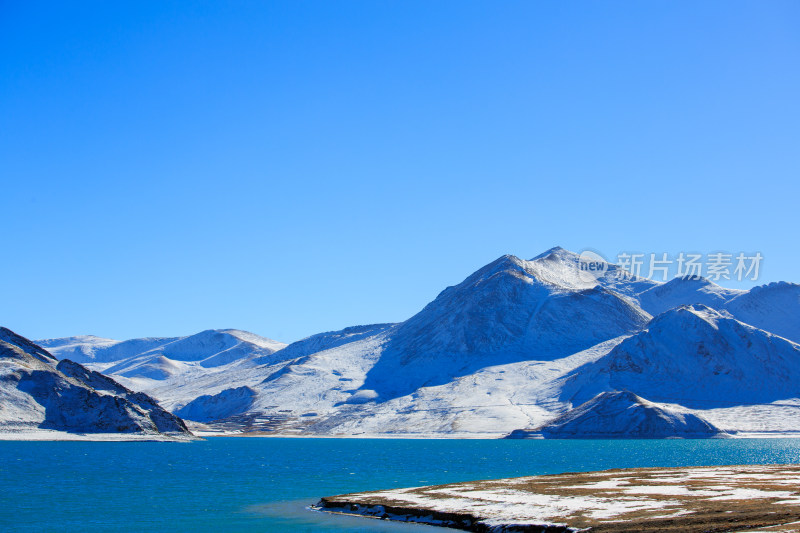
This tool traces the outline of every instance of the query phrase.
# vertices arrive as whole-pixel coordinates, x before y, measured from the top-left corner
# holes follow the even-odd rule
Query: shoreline
[[[140,442],[145,441],[188,442],[210,438],[251,438],[282,439],[328,439],[435,440],[548,440],[555,441],[563,439],[504,439],[506,433],[453,433],[449,434],[433,433],[360,434],[356,435],[334,435],[246,432],[224,432],[193,430],[193,436],[176,436],[165,434],[85,433],[73,433],[55,430],[37,429],[0,431],[0,441],[119,441]],[[727,439],[793,439],[800,438],[800,432],[753,432],[730,435]],[[676,438],[674,439],[565,439],[569,440],[616,440],[620,441],[659,440],[715,440],[713,439],[690,439]]]
[[[706,531],[800,531],[800,465],[737,465],[732,466],[618,469],[596,472],[572,473],[456,483],[323,497],[314,508],[324,512],[424,524],[470,531],[527,531],[562,533],[583,531],[621,533],[668,531],[694,533]]]
[[[296,438],[355,439],[380,439],[463,440],[602,440],[636,441],[643,440],[719,440],[719,437],[693,439],[679,437],[662,439],[658,438],[650,439],[626,439],[622,438],[612,439],[593,438],[585,439],[546,439],[538,437],[523,439],[505,439],[509,432],[492,432],[414,433],[370,433],[348,434],[309,434],[233,431],[227,432],[223,431],[203,430],[190,425],[193,434],[204,438],[209,437],[275,438]],[[774,432],[742,432],[726,434],[724,439],[787,439],[800,438],[800,431],[776,431]]]
[[[72,433],[63,431],[39,429],[16,431],[0,431],[0,441],[60,442],[192,442],[204,439],[200,436],[160,434],[112,433]]]

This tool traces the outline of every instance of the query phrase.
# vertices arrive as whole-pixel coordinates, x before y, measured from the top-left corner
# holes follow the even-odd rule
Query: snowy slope
[[[170,340],[143,352],[137,351],[111,364],[90,364],[114,376],[128,387],[153,393],[168,408],[186,413],[199,420],[224,415],[240,415],[243,411],[298,418],[304,428],[353,409],[366,416],[376,405],[398,397],[400,404],[421,387],[464,389],[461,378],[488,367],[533,360],[554,361],[612,338],[638,331],[651,318],[630,299],[594,283],[583,282],[575,272],[577,255],[555,248],[530,262],[507,255],[479,270],[458,286],[449,288],[419,314],[404,323],[362,326],[316,335],[297,342],[273,354],[243,356],[224,366],[209,366],[201,356],[186,357],[172,348],[185,343],[185,339]],[[481,420],[478,414],[463,413],[449,422],[457,426],[470,427]],[[245,387],[256,392],[249,407],[232,391]],[[95,361],[109,361],[103,348],[94,348]],[[406,428],[417,430],[425,424],[417,419]],[[533,407],[536,417],[548,417],[549,412]],[[511,406],[512,418],[523,412]],[[463,411],[464,399],[453,402]]]
[[[738,296],[743,295],[746,291],[722,288],[704,277],[681,277],[673,279],[662,285],[658,285],[638,295],[638,299],[642,308],[654,316],[683,305],[700,304],[716,309],[723,309],[727,303]]]
[[[126,389],[106,376],[92,372],[78,364],[67,360],[59,362],[42,348],[4,328],[0,328],[0,433],[39,430],[51,430],[82,433],[129,433],[159,435],[167,433],[184,436],[191,436],[182,420],[164,410],[150,397]]]
[[[211,369],[233,364],[252,365],[263,363],[273,354],[287,345],[248,332],[232,329],[204,331],[187,337],[134,339],[122,342],[88,336],[40,341],[44,347],[48,347],[58,359],[69,358],[88,365],[92,368],[117,377],[132,379],[129,383],[140,389],[149,380],[185,379],[190,375],[202,374],[202,369]],[[140,385],[134,385],[138,379]]]
[[[199,362],[206,366],[214,366],[227,363],[243,357],[268,355],[284,348],[286,344],[240,330],[230,329],[208,330],[185,337],[131,339],[126,341],[117,341],[91,336],[72,337],[61,339],[45,339],[37,342],[59,359],[67,358],[80,363],[115,363],[120,364],[144,357],[163,356],[172,361],[190,362]]]
[[[87,363],[108,363],[136,356],[165,344],[177,340],[177,338],[150,338],[134,339],[126,341],[120,341],[88,335],[74,337],[38,340],[36,342],[59,359],[68,359],[82,364]]]
[[[706,420],[678,406],[653,403],[627,391],[614,391],[599,394],[594,398],[554,419],[531,433],[540,434],[545,438],[565,439],[580,438],[705,438],[718,436],[722,433]],[[525,438],[527,435],[525,431],[514,431],[509,438]]]
[[[565,367],[554,361],[601,342],[640,330],[650,317],[628,299],[598,286],[588,287],[572,278],[560,263],[547,260],[526,261],[507,255],[481,269],[458,286],[447,289],[419,314],[402,324],[367,326],[316,336],[294,344],[275,354],[289,360],[282,366],[253,369],[264,375],[263,381],[243,380],[244,372],[238,372],[235,387],[246,385],[257,392],[249,411],[297,419],[296,429],[319,433],[478,431],[496,432],[512,424],[550,418],[553,414],[528,400],[522,407],[507,398],[520,395],[526,382],[518,377],[532,373],[542,381],[551,380],[565,371]],[[481,388],[504,382],[493,399],[486,389],[476,395],[470,377],[480,371]],[[486,368],[518,363],[521,368],[498,377]],[[214,388],[211,397],[235,385]],[[168,404],[178,405],[178,401],[164,399]]]
[[[448,288],[418,314],[393,329],[380,359],[368,374],[364,388],[376,391],[383,400],[410,393],[420,387],[444,384],[453,377],[468,375],[484,367],[526,360],[551,360],[563,357],[609,339],[640,330],[651,317],[627,298],[596,284],[589,287],[577,277],[577,272],[549,255],[527,262],[513,256],[504,256],[476,272],[459,285]]]
[[[778,282],[752,288],[748,291],[723,288],[703,277],[686,277],[672,279],[666,283],[656,285],[645,291],[634,296],[644,310],[654,316],[683,305],[701,304],[719,311],[727,311],[737,320],[786,338],[794,342],[800,342],[800,285],[786,282]]]
[[[624,339],[616,338],[565,358],[552,361],[527,361],[487,367],[467,376],[458,377],[442,385],[420,388],[410,394],[383,402],[347,403],[336,407],[327,415],[304,428],[308,432],[326,434],[385,434],[414,435],[499,436],[519,427],[536,427],[569,408],[569,403],[558,401],[559,387],[558,379],[570,370],[606,355],[611,348]]]
[[[793,283],[777,282],[762,286],[755,287],[746,293],[740,295],[728,302],[724,308],[738,319],[744,322],[781,336],[794,342],[800,343],[800,285]]]
[[[745,293],[721,288],[706,280],[682,279],[663,284],[634,277],[611,264],[599,278],[587,280],[578,270],[579,255],[555,247],[529,261],[506,255],[483,267],[457,285],[448,288],[416,315],[402,323],[359,326],[314,335],[287,346],[236,330],[210,330],[189,337],[119,341],[87,337],[47,341],[57,354],[83,353],[92,369],[105,372],[130,389],[144,391],[158,399],[161,405],[192,420],[215,423],[227,429],[244,428],[282,434],[337,435],[502,435],[516,428],[541,426],[605,391],[628,390],[682,413],[692,411],[727,432],[800,432],[800,396],[797,345],[755,327],[780,329],[787,338],[797,326],[797,285],[781,284]]]
[[[784,339],[740,322],[703,305],[693,305],[671,310],[653,319],[646,329],[622,342],[601,359],[575,369],[566,377],[562,398],[575,404],[584,402],[601,392],[613,390],[626,390],[645,396],[654,401],[678,404],[692,408],[703,409],[769,402],[800,397],[800,346]]]
[[[313,335],[293,343],[282,349],[279,355],[280,359],[285,360],[295,359],[335,348],[347,344],[363,340],[388,330],[396,324],[374,324],[372,325],[362,325],[349,327],[339,331],[326,332]],[[276,358],[258,360],[263,363],[274,362]]]
[[[256,393],[251,387],[243,386],[242,387],[226,389],[215,395],[202,395],[181,408],[177,409],[174,413],[184,418],[196,421],[205,422],[227,418],[247,412],[252,406]]]
[[[632,275],[618,265],[606,262],[603,274],[588,280],[580,274],[580,255],[559,247],[555,247],[537,256],[529,261],[534,267],[537,276],[556,285],[568,286],[574,289],[582,289],[591,288],[598,285],[628,297],[635,297],[653,287],[660,286],[659,282]]]

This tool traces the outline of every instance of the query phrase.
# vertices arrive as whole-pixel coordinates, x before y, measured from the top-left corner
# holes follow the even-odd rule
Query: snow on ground
[[[25,441],[92,441],[115,442],[140,442],[144,441],[175,442],[190,442],[198,439],[190,436],[159,434],[104,433],[77,433],[33,428],[22,430],[9,430],[4,428],[0,430],[0,441],[6,440]]]
[[[765,285],[756,287],[728,302],[725,309],[734,315],[737,319],[800,344],[800,288],[800,284],[784,282],[775,282]]]
[[[355,433],[372,434],[385,433],[410,435],[422,433],[461,434],[477,433],[498,436],[518,427],[532,427],[553,418],[554,414],[569,409],[568,405],[554,399],[558,393],[556,380],[570,368],[599,359],[624,338],[619,337],[565,358],[552,361],[529,361],[487,367],[471,375],[455,379],[443,385],[420,388],[412,394],[381,403],[372,403],[356,406],[341,406],[317,426],[310,426],[309,431],[323,430],[330,434],[344,434]]]
[[[605,531],[661,531],[665,526],[663,520],[669,520],[670,530],[683,531],[730,530],[723,527],[735,525],[737,529],[785,524],[800,519],[800,465],[752,465],[746,466],[615,470],[604,472],[569,474],[471,482],[360,493],[323,498],[317,507],[325,511],[381,517],[474,529],[481,526],[494,527],[499,531],[515,526],[543,526],[563,525],[571,532],[593,527]]]
[[[168,440],[172,437],[192,438],[182,420],[160,407],[155,400],[144,394],[132,392],[105,375],[88,370],[77,363],[65,360],[59,361],[41,347],[5,328],[0,328],[0,431],[5,439],[41,438],[47,440],[51,438],[68,438],[65,433],[80,434],[100,434],[117,433],[129,436]]]
[[[725,408],[697,411],[717,427],[724,431],[741,436],[772,436],[784,434],[788,436],[800,436],[800,399],[788,399],[765,404],[745,405]]]
[[[604,358],[574,370],[567,379],[563,396],[581,404],[602,392],[610,390],[627,390],[652,401],[678,404],[695,409],[709,409],[751,404],[761,404],[794,397],[800,392],[800,346],[780,337],[745,324],[701,304],[697,304],[670,310],[654,318],[645,329],[622,342]]]
[[[742,290],[722,288],[704,277],[676,277],[665,284],[656,286],[638,295],[638,299],[642,308],[654,316],[683,305],[700,304],[713,308],[722,309],[729,301],[747,292]]]
[[[800,330],[798,285],[783,282],[743,292],[721,288],[707,280],[678,279],[664,284],[631,276],[612,264],[595,280],[579,275],[579,255],[556,247],[528,261],[504,255],[441,293],[407,322],[350,327],[309,337],[288,346],[241,330],[210,330],[186,337],[134,339],[120,342],[91,336],[41,341],[60,358],[71,357],[109,375],[129,388],[151,394],[168,410],[181,412],[209,423],[212,431],[314,436],[505,435],[514,429],[536,428],[605,391],[628,390],[677,412],[693,413],[735,436],[800,434],[800,371],[797,362],[800,346],[730,317],[777,330],[788,339]]]
[[[545,438],[553,439],[576,438],[708,438],[727,436],[700,415],[694,414],[679,406],[650,402],[628,391],[603,392],[592,399],[534,430]],[[513,438],[525,437],[525,432],[516,431],[508,437]]]

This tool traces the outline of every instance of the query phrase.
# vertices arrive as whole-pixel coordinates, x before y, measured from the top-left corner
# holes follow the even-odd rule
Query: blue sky
[[[355,2],[143,2],[3,2],[0,7],[0,163],[4,255],[0,267],[0,323],[32,338],[88,334],[120,338],[190,334],[208,328],[238,327],[284,341],[356,324],[403,320],[478,267],[508,252],[528,259],[557,244],[576,251],[591,248],[613,257],[619,252],[762,252],[761,281],[798,280],[796,238],[800,149],[800,5],[796,2]]]

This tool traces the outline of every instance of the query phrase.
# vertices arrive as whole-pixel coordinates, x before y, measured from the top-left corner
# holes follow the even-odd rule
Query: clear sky
[[[350,325],[405,320],[450,285],[506,252],[528,259],[557,244],[576,251],[591,247],[613,258],[619,252],[762,252],[761,284],[780,279],[799,282],[797,245],[800,154],[800,5],[797,1],[499,2],[286,1],[282,2],[0,2],[0,169],[2,237],[0,323],[32,338],[88,334],[119,338],[189,334],[208,328],[235,327],[285,341]]]

